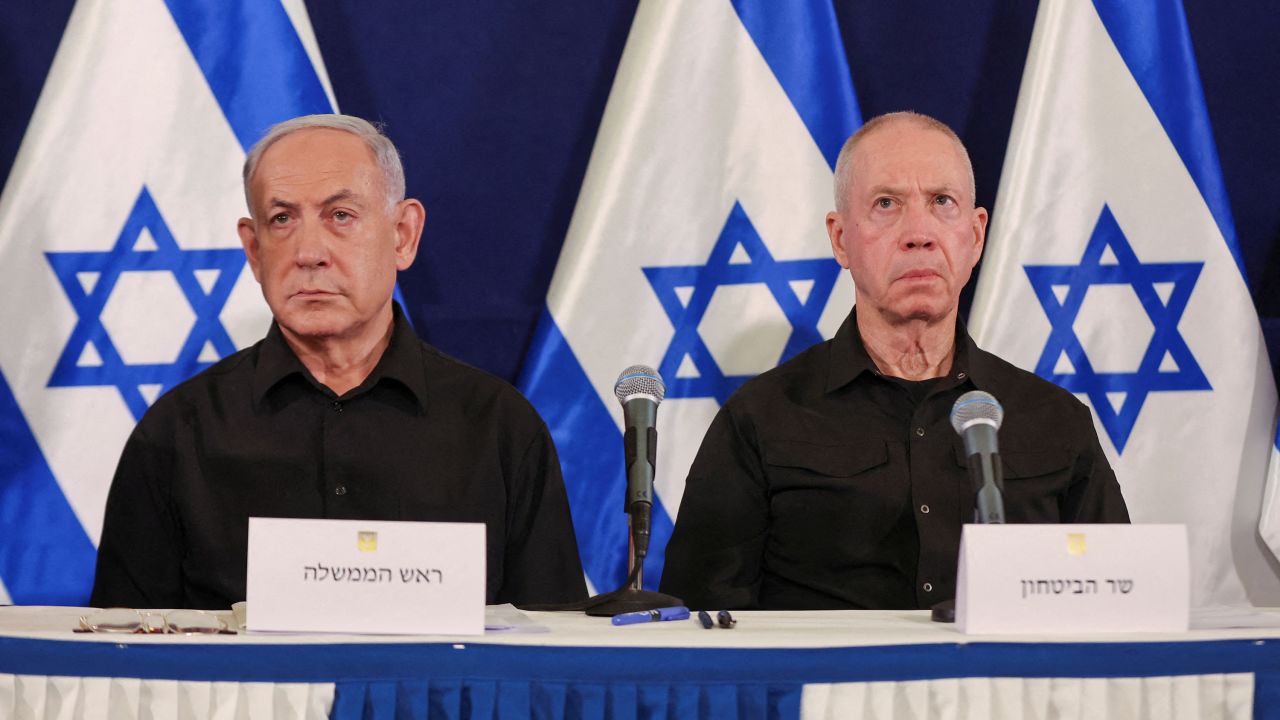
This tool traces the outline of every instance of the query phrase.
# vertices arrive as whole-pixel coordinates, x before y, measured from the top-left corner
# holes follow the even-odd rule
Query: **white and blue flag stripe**
[[[271,124],[300,114],[332,111],[335,103],[301,1],[132,0],[112,3],[77,2],[0,202],[0,272],[12,299],[0,312],[6,333],[0,358],[0,602],[82,605],[88,598],[105,495],[122,445],[136,420],[159,393],[262,335],[270,316],[240,252],[233,220],[244,212],[238,169],[246,150]]]
[[[1067,388],[1092,406],[1102,445],[1116,471],[1134,522],[1184,523],[1188,526],[1194,606],[1280,602],[1280,579],[1258,535],[1266,462],[1272,443],[1276,389],[1244,269],[1184,12],[1177,0],[1146,2],[1047,0],[1040,5],[971,318],[975,337],[984,347]]]
[[[859,114],[834,12],[828,0],[776,3],[749,0],[639,4],[538,329],[519,384],[549,424],[559,450],[584,565],[592,586],[611,590],[625,579],[627,558],[621,414],[611,390],[619,370],[640,362],[661,371],[668,391],[659,413],[659,446],[653,533],[644,584],[656,587],[687,470],[709,421],[727,396],[746,379],[833,333],[852,304],[852,286],[831,257],[822,219],[832,206],[832,167],[843,141],[860,124]]]

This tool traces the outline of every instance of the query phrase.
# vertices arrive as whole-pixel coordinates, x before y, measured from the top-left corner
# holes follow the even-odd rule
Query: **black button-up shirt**
[[[245,597],[248,517],[268,517],[477,522],[487,525],[487,602],[554,603],[585,598],[584,580],[558,460],[547,428],[529,403],[507,383],[449,358],[418,339],[397,305],[390,344],[368,379],[340,397],[316,381],[294,354],[274,323],[264,340],[225,359],[161,397],[138,424],[125,447],[109,494],[92,598],[94,606],[225,608]]]
[[[955,354],[949,375],[916,383],[882,375],[865,350],[852,313],[834,337],[744,384],[725,404],[711,424],[688,477],[675,528],[667,549],[661,589],[698,608],[821,609],[925,608],[954,596],[961,525],[973,521],[975,488],[969,476],[963,442],[950,425],[951,406],[965,392],[978,388],[994,395],[1006,409],[998,441],[1003,461],[1005,514],[1010,522],[1128,522],[1128,514],[1119,486],[1098,441],[1088,408],[1065,390],[977,348],[962,326],[957,328]]]

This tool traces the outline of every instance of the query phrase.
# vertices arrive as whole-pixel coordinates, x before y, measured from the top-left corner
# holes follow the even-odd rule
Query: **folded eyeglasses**
[[[107,608],[79,617],[80,626],[74,632],[116,634],[170,634],[193,635],[236,634],[224,620],[206,611],[181,609],[164,612],[146,612],[128,608]]]

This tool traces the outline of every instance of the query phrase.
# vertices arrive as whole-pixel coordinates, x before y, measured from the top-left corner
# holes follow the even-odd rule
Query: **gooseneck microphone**
[[[998,448],[998,430],[1002,422],[1004,413],[1002,406],[991,394],[976,390],[965,393],[954,404],[950,417],[952,426],[963,439],[968,460],[969,474],[977,491],[975,504],[977,522],[986,524],[1005,523],[1003,496],[1003,473]]]
[[[624,511],[629,515],[634,564],[641,564],[646,556],[649,544],[657,443],[656,418],[657,408],[665,396],[665,385],[655,369],[643,365],[632,365],[621,372],[614,386],[615,395],[622,405],[624,414],[624,446],[627,483]],[[640,586],[638,578],[635,587]]]

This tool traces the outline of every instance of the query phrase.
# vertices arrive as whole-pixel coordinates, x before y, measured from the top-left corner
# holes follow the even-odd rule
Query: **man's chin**
[[[955,305],[944,300],[917,300],[913,302],[902,302],[888,306],[886,314],[894,324],[916,322],[934,323],[944,320],[950,315]]]
[[[312,308],[300,310],[291,309],[276,315],[277,323],[294,336],[312,339],[321,339],[340,336],[349,330],[352,324],[351,319],[347,314],[333,309],[319,309]]]

